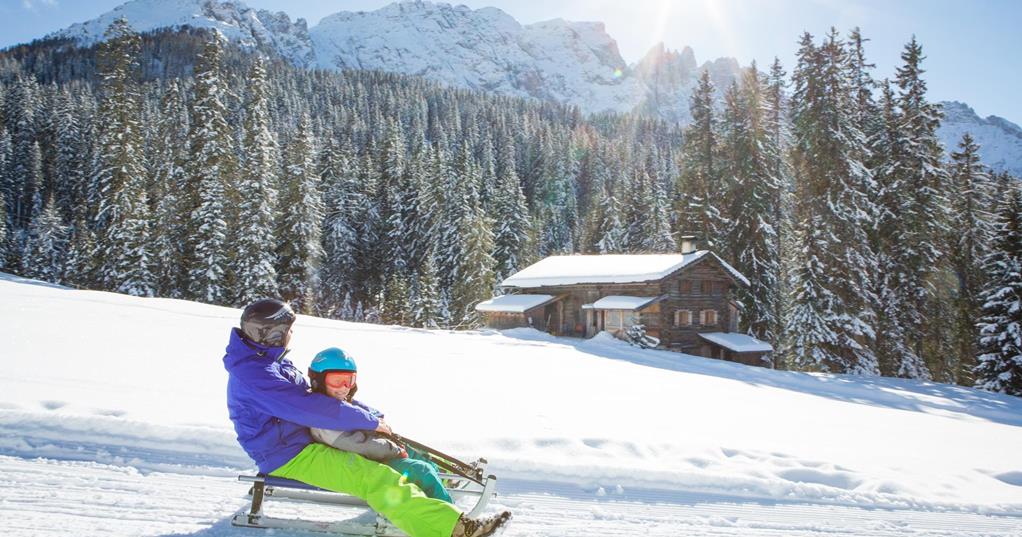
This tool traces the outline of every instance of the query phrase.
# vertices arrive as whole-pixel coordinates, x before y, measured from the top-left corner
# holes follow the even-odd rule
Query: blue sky
[[[994,113],[1022,126],[1022,100],[1016,96],[1022,88],[1022,0],[617,0],[462,0],[471,8],[492,6],[500,8],[525,24],[554,18],[603,21],[627,62],[635,62],[659,40],[672,50],[691,45],[699,62],[723,56],[733,56],[744,66],[755,60],[765,68],[776,54],[790,73],[798,37],[806,30],[819,37],[834,25],[844,34],[856,25],[870,41],[867,45],[868,58],[877,65],[875,77],[893,77],[903,45],[914,34],[923,46],[931,100],[961,100],[971,105],[982,117]],[[0,48],[23,42],[93,17],[118,6],[123,0],[0,0]],[[389,0],[242,0],[252,7],[286,12],[294,18],[305,18],[312,27],[323,17],[338,11],[372,10],[388,4]]]

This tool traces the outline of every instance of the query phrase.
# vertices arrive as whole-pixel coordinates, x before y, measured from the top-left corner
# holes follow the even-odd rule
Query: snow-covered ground
[[[360,399],[383,409],[395,431],[463,457],[486,456],[501,485],[496,504],[509,506],[517,516],[505,536],[618,535],[1022,535],[1022,399],[934,383],[772,371],[666,352],[641,350],[604,336],[587,341],[555,338],[530,330],[456,333],[349,323],[299,316],[291,357],[301,367],[321,348],[337,345],[355,354],[360,367]],[[238,472],[253,471],[227,420],[222,352],[239,310],[166,299],[145,299],[63,288],[0,275],[0,324],[4,343],[0,381],[0,522],[4,535],[252,535],[260,531],[231,528],[229,518],[244,505],[246,488],[233,479]]]

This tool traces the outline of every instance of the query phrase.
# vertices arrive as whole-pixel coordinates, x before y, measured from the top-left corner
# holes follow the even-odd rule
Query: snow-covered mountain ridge
[[[249,48],[260,47],[274,51],[297,65],[311,66],[314,55],[306,21],[302,18],[294,21],[284,12],[273,13],[265,10],[255,10],[238,1],[230,0],[131,0],[102,15],[85,22],[74,24],[47,37],[68,38],[84,46],[90,45],[103,40],[105,32],[112,22],[119,18],[125,18],[136,32],[144,32],[164,28],[174,28],[186,26],[218,30],[228,39]]]
[[[942,102],[945,117],[938,131],[938,135],[941,139],[948,153],[959,150],[959,144],[964,134],[969,133],[980,147],[981,160],[993,169],[1000,171],[1007,171],[1018,177],[1022,177],[1022,128],[1006,119],[992,115],[981,119],[970,106],[960,101]]]
[[[576,105],[586,112],[643,110],[686,123],[689,118],[687,100],[701,69],[709,69],[717,85],[723,88],[738,76],[739,64],[732,57],[696,65],[693,51],[686,47],[680,54],[666,50],[658,43],[638,65],[629,67],[602,22],[575,22],[558,19],[523,25],[498,8],[471,9],[465,6],[416,1],[395,3],[371,12],[340,12],[327,17],[310,30],[302,18],[292,23],[287,14],[253,10],[238,0],[132,0],[99,17],[73,25],[48,37],[69,38],[85,46],[101,40],[105,30],[115,18],[125,17],[136,31],[187,26],[218,29],[229,39],[248,47],[260,46],[274,51],[299,66],[332,69],[373,69],[420,76],[456,86]]]
[[[698,64],[691,48],[672,52],[659,42],[636,64],[628,66],[602,22],[575,22],[559,19],[523,25],[499,9],[417,1],[394,3],[374,11],[340,12],[327,17],[310,29],[302,18],[293,22],[286,13],[254,10],[238,0],[132,0],[99,17],[69,27],[52,35],[72,39],[85,46],[102,39],[104,31],[115,18],[124,17],[138,31],[185,26],[215,28],[240,45],[272,50],[299,66],[329,69],[372,69],[420,76],[459,87],[575,105],[585,112],[636,111],[687,124],[690,120],[689,98],[701,70],[708,70],[717,88],[725,88],[739,75],[740,65],[734,58],[722,58]],[[983,161],[995,169],[1022,175],[1022,128],[995,115],[982,120],[964,103],[946,102],[946,117],[939,134],[949,152],[955,150],[963,132],[971,132],[981,146]]]

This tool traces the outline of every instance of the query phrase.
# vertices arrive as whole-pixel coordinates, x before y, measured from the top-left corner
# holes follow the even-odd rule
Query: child
[[[368,459],[386,464],[404,475],[407,480],[419,486],[428,497],[453,503],[451,496],[442,484],[437,466],[429,460],[421,458],[413,451],[411,457],[405,449],[379,432],[367,430],[344,431],[310,428],[312,437],[317,441],[343,451],[356,453]],[[339,348],[332,347],[319,352],[313,360],[308,371],[312,390],[364,409],[382,421],[383,413],[352,398],[357,390],[357,367],[352,357]]]

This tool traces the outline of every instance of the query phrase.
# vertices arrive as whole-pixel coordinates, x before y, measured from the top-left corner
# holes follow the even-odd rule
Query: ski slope
[[[603,335],[588,341],[552,337],[531,330],[452,332],[358,324],[298,316],[290,358],[303,368],[321,348],[338,345],[358,358],[361,399],[383,410],[395,431],[466,458],[485,456],[500,479],[500,496],[494,501],[516,512],[506,536],[623,535],[1022,535],[1022,399],[936,383],[773,371],[660,351],[640,350]],[[0,371],[0,513],[2,535],[262,535],[259,530],[232,529],[228,519],[244,505],[246,488],[234,476],[254,469],[235,441],[225,408],[226,375],[220,358],[240,311],[170,299],[149,299],[63,288],[0,274],[0,320],[5,344]],[[331,517],[306,506],[301,516]]]

